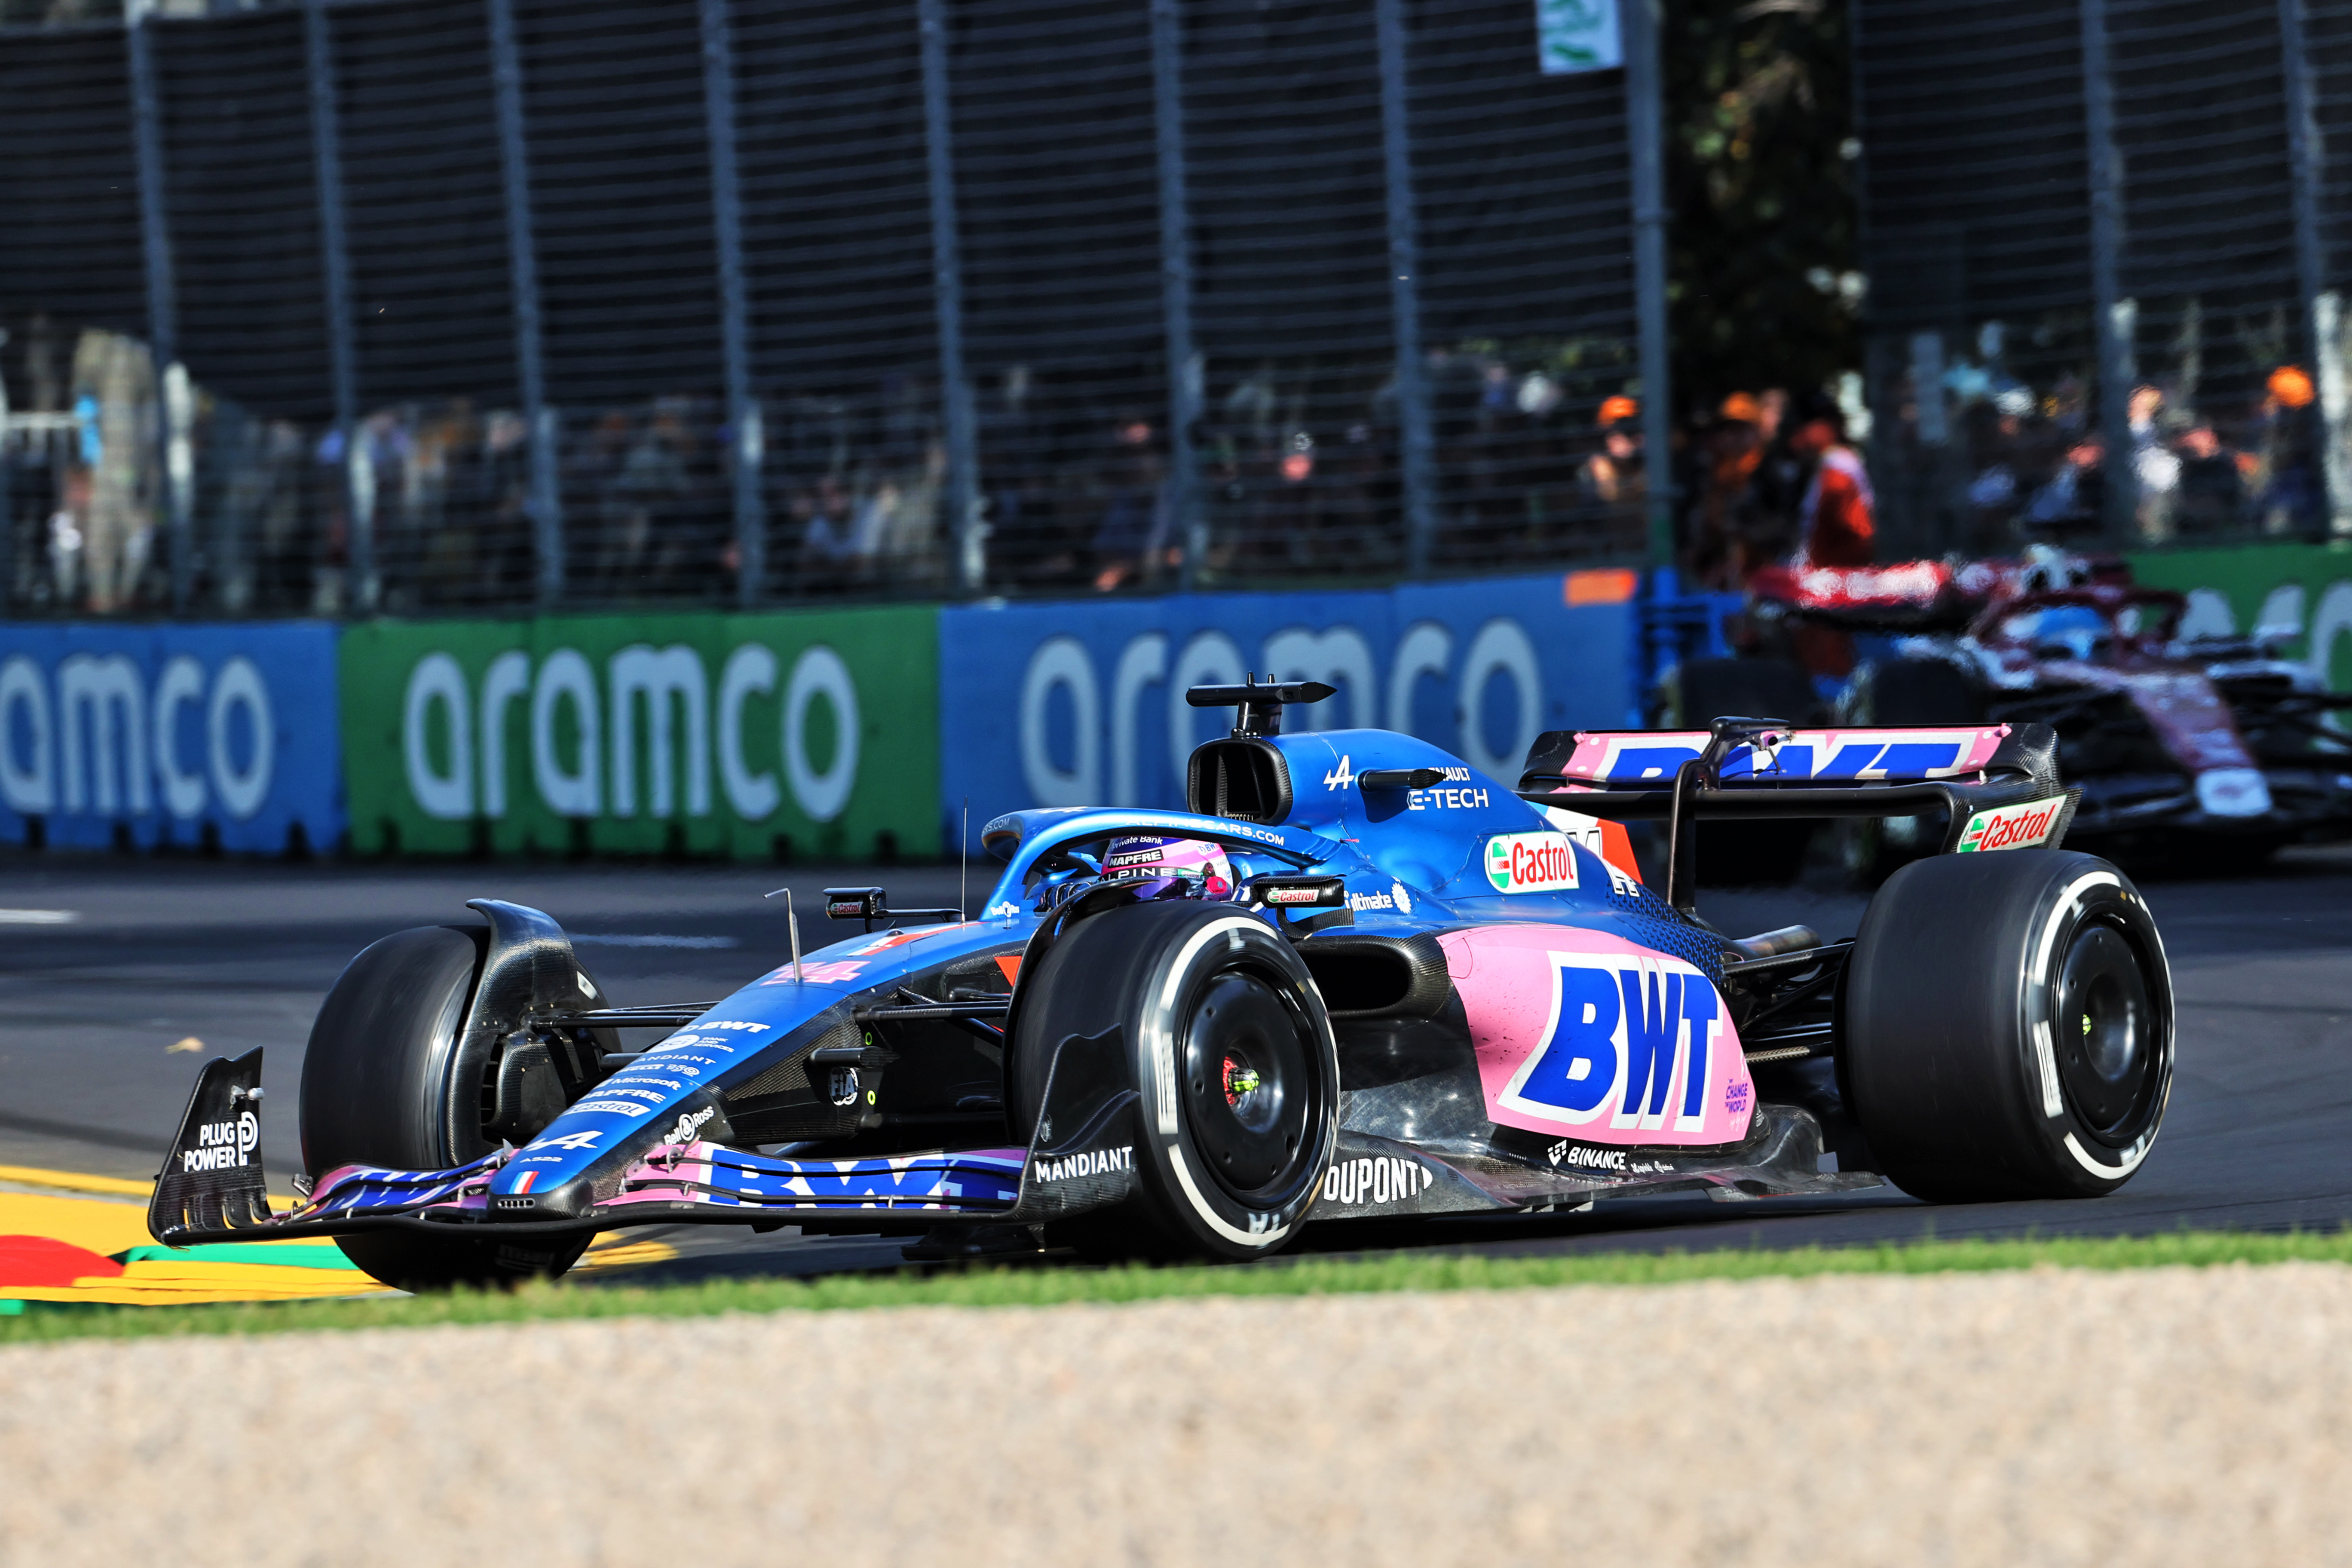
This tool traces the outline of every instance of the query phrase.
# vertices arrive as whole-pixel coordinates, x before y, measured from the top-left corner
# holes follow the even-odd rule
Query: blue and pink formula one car
[[[1325,686],[1196,687],[1192,703],[1237,709],[1234,730],[1191,756],[1187,812],[1117,808],[1023,811],[988,824],[985,847],[1006,863],[982,910],[891,911],[880,889],[835,889],[828,906],[856,935],[784,963],[715,1005],[614,1006],[546,915],[480,900],[481,925],[411,929],[369,946],[337,981],[312,1030],[299,1092],[305,1202],[271,1214],[256,1155],[262,1052],[205,1064],[156,1190],[150,1225],[160,1242],[328,1235],[374,1278],[412,1289],[561,1273],[606,1228],[695,1222],[909,1236],[931,1257],[1070,1245],[1092,1255],[1248,1258],[1277,1252],[1313,1223],[1582,1207],[1598,1200],[1697,1190],[1727,1200],[1895,1184],[1937,1201],[2103,1195],[2131,1178],[2158,1131],[2173,1069],[2172,998],[2161,939],[2140,894],[2110,864],[2059,847],[2074,798],[2057,784],[2050,731],[2032,726],[1805,731],[1769,718],[1719,717],[1704,731],[1546,734],[1513,788],[1410,736],[1369,730],[1281,734],[1284,709],[1330,694]],[[1699,822],[1934,815],[1945,849],[1891,877],[1845,941],[1800,927],[1735,938],[1698,918],[1691,892]],[[1622,823],[1666,824],[1664,885],[1644,885]],[[619,1030],[674,1029],[649,1048],[623,1049]]]

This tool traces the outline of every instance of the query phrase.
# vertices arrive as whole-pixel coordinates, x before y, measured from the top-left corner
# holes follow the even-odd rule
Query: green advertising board
[[[941,852],[936,612],[926,606],[816,612],[635,615],[493,622],[377,622],[348,627],[340,644],[340,684],[352,848],[362,853],[649,854],[838,860],[932,857]]]
[[[2228,547],[2149,552],[2130,558],[2136,582],[2186,592],[2191,600],[2182,627],[2185,635],[2263,635],[2278,638],[2283,657],[2305,664],[2336,691],[2352,693],[2352,542],[2327,544],[2256,543]]]

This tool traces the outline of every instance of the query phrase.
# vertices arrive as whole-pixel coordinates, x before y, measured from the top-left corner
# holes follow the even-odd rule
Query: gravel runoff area
[[[762,1563],[1533,1563],[1942,1564],[2338,1563],[2352,1556],[2352,1268],[2289,1266],[1717,1281],[1663,1287],[1173,1301],[1041,1309],[919,1309],[21,1346],[0,1352],[0,1564],[26,1564]]]

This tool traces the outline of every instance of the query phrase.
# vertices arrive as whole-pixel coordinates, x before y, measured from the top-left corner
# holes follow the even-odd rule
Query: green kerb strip
[[[1452,1253],[1389,1255],[1364,1260],[1307,1259],[1245,1267],[1122,1268],[1029,1267],[784,1279],[722,1280],[672,1287],[622,1289],[564,1282],[515,1292],[170,1308],[28,1304],[21,1314],[0,1319],[0,1344],[71,1338],[240,1333],[594,1319],[695,1316],[793,1310],[846,1310],[930,1305],[976,1308],[1124,1302],[1178,1298],[1326,1295],[1382,1292],[1669,1284],[1699,1279],[1860,1274],[1933,1274],[2034,1268],[2112,1268],[2274,1264],[2295,1260],[2352,1265],[2352,1230],[2276,1235],[2200,1231],[2133,1238],[1927,1242],[1851,1249],[1739,1250],[1499,1258]]]
[[[358,1268],[331,1242],[315,1245],[228,1243],[202,1244],[181,1248],[156,1246],[136,1247],[110,1256],[122,1264],[144,1261],[232,1263],[356,1272]]]

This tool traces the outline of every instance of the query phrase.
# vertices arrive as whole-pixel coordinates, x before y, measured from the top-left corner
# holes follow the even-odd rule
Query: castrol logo
[[[1979,813],[1971,817],[1964,829],[1958,848],[1959,852],[1979,852],[2036,847],[2049,840],[2066,797],[2063,795]]]
[[[1507,894],[1574,889],[1578,886],[1575,858],[1569,836],[1557,832],[1532,832],[1495,837],[1487,842],[1485,865],[1488,879],[1496,890]]]

